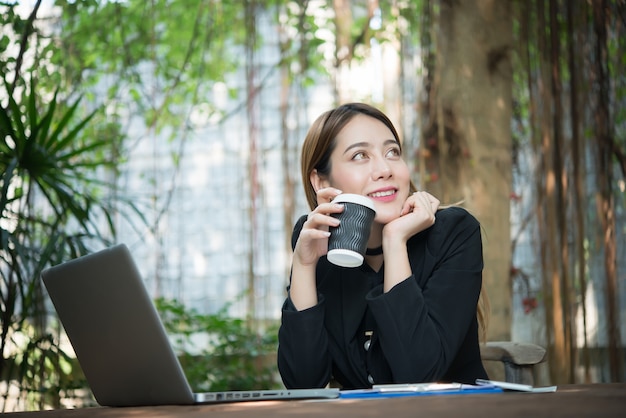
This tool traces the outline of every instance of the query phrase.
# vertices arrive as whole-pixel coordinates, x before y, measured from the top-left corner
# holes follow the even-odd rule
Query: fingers
[[[324,188],[317,190],[316,194],[317,196],[317,201],[318,205],[331,202],[336,196],[342,193],[342,191],[334,188],[328,187],[329,188]]]
[[[432,209],[433,213],[436,213],[440,205],[440,200],[438,199],[434,196],[427,192],[422,192],[426,194],[427,198],[428,201]]]
[[[422,192],[416,192],[416,193],[426,211],[431,214],[434,215],[439,207],[440,201],[428,192]]]
[[[398,240],[404,243],[412,236],[434,225],[436,221],[436,212],[439,206],[439,200],[427,192],[414,192],[407,199],[402,210],[401,216],[394,220],[386,224],[383,228],[383,242],[385,242],[385,236],[387,240]]]
[[[318,230],[323,233],[316,233],[314,232],[307,235],[310,238],[321,238],[328,237],[328,228],[338,226],[340,221],[330,215],[337,213],[341,213],[343,210],[343,205],[341,204],[332,203],[332,201],[337,195],[342,194],[340,190],[332,188],[326,188],[318,190],[317,194],[318,205],[313,211],[308,214],[307,219],[303,226],[303,231],[308,230]]]
[[[417,192],[415,195],[416,201],[415,210],[422,210],[429,218],[433,217],[434,213],[426,192]]]
[[[304,227],[315,228],[323,225],[330,226],[338,226],[339,221],[329,215],[343,211],[343,205],[332,203],[332,200],[338,195],[342,193],[340,190],[333,188],[324,188],[317,191],[317,196],[318,206],[313,211],[308,214],[307,221],[308,225]]]
[[[318,206],[308,214],[307,219],[304,223],[297,242],[294,255],[301,264],[313,264],[317,262],[318,258],[327,253],[327,240],[330,235],[329,228],[338,226],[340,221],[331,215],[342,212],[344,208],[342,204],[331,203],[332,201],[341,191],[331,188],[320,189],[317,193]]]
[[[325,230],[332,226],[338,226],[340,221],[336,218],[330,216],[330,213],[340,213],[343,209],[342,205],[331,204],[326,204],[334,211],[330,212],[324,213],[317,212],[317,207],[316,210],[308,214],[307,221],[303,224],[303,229],[318,229],[322,227],[326,227]]]
[[[440,201],[435,197],[429,193],[424,191],[415,192],[408,198],[403,207],[401,215],[404,215],[411,212],[415,212],[419,210],[423,211],[430,216],[434,216],[440,205]]]

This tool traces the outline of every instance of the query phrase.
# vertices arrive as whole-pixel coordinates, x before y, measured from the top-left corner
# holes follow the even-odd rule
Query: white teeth
[[[388,191],[371,193],[370,196],[375,198],[379,197],[383,197],[391,195],[395,193],[395,191],[394,190],[390,190]]]

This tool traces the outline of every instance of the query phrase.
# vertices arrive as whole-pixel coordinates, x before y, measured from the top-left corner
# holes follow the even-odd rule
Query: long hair
[[[392,133],[401,150],[402,145],[398,134],[392,122],[383,112],[372,106],[362,103],[347,103],[326,112],[319,116],[313,123],[306,134],[301,153],[301,170],[302,182],[309,207],[312,211],[318,204],[315,190],[309,178],[315,169],[319,175],[328,176],[331,170],[330,157],[336,146],[336,137],[345,126],[357,115],[365,115],[376,119],[383,123]],[[489,314],[489,301],[483,285],[481,289],[479,300],[477,304],[477,317],[479,325],[479,336],[481,340],[485,340]],[[417,190],[412,181],[409,188],[411,193]],[[443,206],[441,206],[440,210],[452,205]]]

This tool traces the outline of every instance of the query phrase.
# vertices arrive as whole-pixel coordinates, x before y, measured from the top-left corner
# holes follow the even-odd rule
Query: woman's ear
[[[311,172],[310,177],[310,182],[316,192],[321,189],[326,187],[330,187],[330,184],[326,177],[321,175],[317,172],[317,169],[315,169]]]

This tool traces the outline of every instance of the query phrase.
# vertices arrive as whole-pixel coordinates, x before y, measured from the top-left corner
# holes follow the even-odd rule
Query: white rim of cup
[[[345,193],[346,194],[341,194],[335,197],[332,202],[335,203],[356,203],[367,207],[376,212],[373,201],[369,198],[362,195]]]
[[[357,252],[351,250],[341,249],[334,249],[329,251],[327,255],[327,259],[332,263],[339,266],[352,268],[361,266],[363,264],[364,258],[362,255]]]

